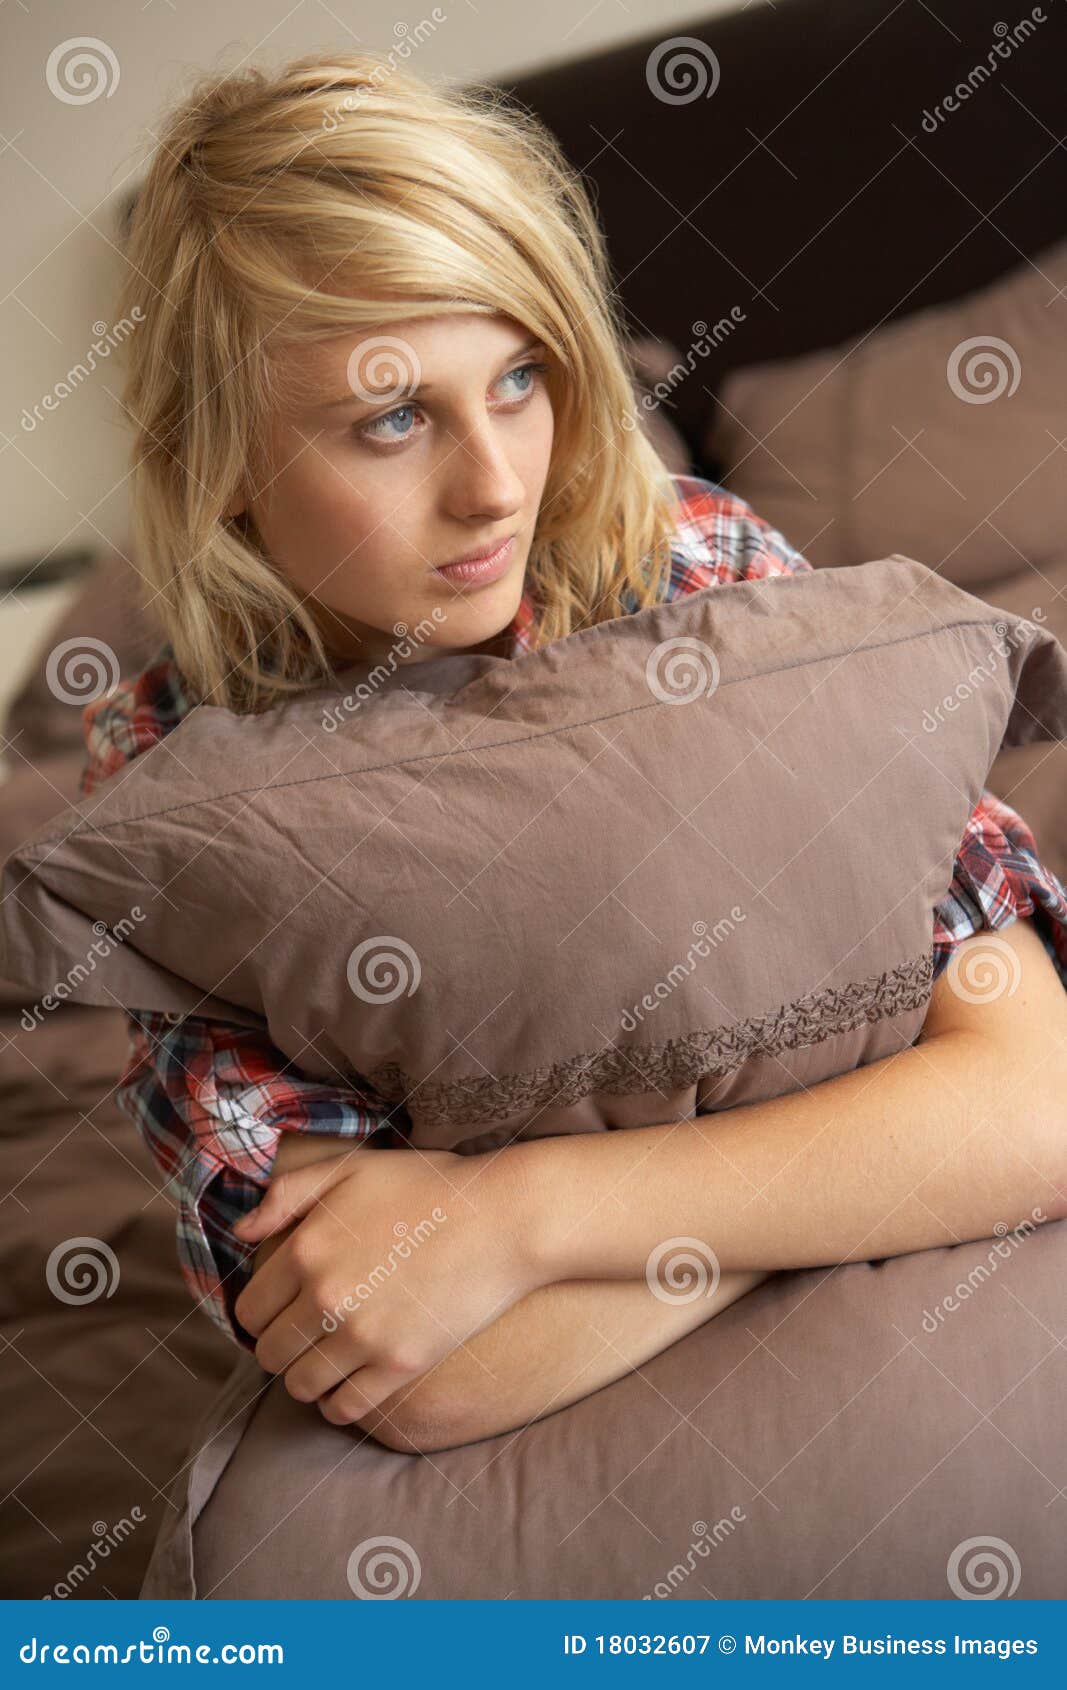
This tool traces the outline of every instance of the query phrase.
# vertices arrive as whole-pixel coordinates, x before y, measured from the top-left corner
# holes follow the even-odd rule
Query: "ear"
[[[246,501],[241,491],[231,502],[227,509],[226,513],[227,519],[232,519],[240,515],[246,508]]]

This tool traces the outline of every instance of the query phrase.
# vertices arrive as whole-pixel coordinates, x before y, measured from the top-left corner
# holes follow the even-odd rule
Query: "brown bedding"
[[[24,993],[0,979],[0,1191],[5,1199],[0,1251],[0,1419],[7,1431],[0,1456],[0,1597],[136,1597],[156,1532],[170,1508],[162,1494],[186,1458],[190,1426],[232,1364],[233,1349],[190,1301],[177,1267],[173,1212],[160,1175],[134,1124],[115,1107],[113,1089],[126,1057],[125,1021],[120,1008],[60,1006],[31,1032],[20,1023]],[[101,556],[55,624],[7,715],[12,775],[0,788],[0,856],[75,798],[85,758],[78,707],[56,698],[45,682],[45,656],[59,641],[86,636],[107,641],[124,674],[146,663],[157,641],[151,629],[128,614],[131,570],[118,553]],[[110,1250],[119,1272],[108,1295]],[[82,1238],[98,1241],[86,1247],[62,1246]]]
[[[1062,1518],[1067,1431],[1060,1408],[1067,1390],[1067,1349],[1059,1342],[1067,1299],[1067,1222],[1049,1222],[1030,1232],[843,1267],[777,1274],[637,1371],[519,1431],[423,1456],[386,1450],[358,1432],[329,1425],[244,1355],[195,1440],[201,1452],[179,1479],[142,1595],[148,1597],[353,1599],[370,1593],[432,1599],[933,1598],[1016,1591],[1020,1598],[1062,1599],[1067,1583],[1067,1541]]]
[[[117,1110],[111,1092],[125,1056],[125,1023],[119,1010],[65,1006],[32,1032],[25,1032],[14,1009],[0,1010],[0,1187],[5,1197],[0,1246],[0,1420],[6,1429],[0,1456],[3,1504],[0,1537],[0,1596],[18,1597],[136,1598],[155,1535],[170,1507],[162,1493],[185,1461],[190,1427],[232,1364],[233,1349],[194,1307],[180,1278],[175,1257],[173,1209],[160,1191],[161,1177],[131,1121]],[[95,1239],[80,1269],[68,1240]]]

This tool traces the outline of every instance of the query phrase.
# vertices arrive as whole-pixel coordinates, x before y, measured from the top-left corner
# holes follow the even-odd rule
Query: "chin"
[[[466,649],[475,644],[480,644],[502,635],[511,624],[521,601],[521,581],[518,589],[504,577],[500,581],[490,584],[465,598],[457,597],[453,603],[439,602],[439,607],[444,613],[440,629],[450,649]]]

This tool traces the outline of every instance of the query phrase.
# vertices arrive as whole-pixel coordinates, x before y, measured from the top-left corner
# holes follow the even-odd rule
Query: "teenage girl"
[[[359,658],[416,663],[447,649],[511,655],[696,588],[812,567],[776,530],[713,482],[668,474],[639,423],[601,235],[583,187],[544,128],[489,86],[441,90],[373,55],[345,54],[206,79],[169,114],[132,216],[121,312],[133,322],[124,401],[134,432],[132,483],[137,565],[165,639],[152,665],[86,710],[86,795],[200,705],[259,713]],[[117,1091],[177,1193],[179,1257],[191,1290],[224,1331],[332,1422],[362,1426],[394,1449],[432,1450],[516,1427],[586,1395],[654,1355],[776,1270],[874,1258],[982,1237],[1027,1215],[1067,1215],[1067,898],[1020,816],[986,791],[969,822],[932,934],[935,979],[923,1032],[912,1048],[806,1091],[698,1120],[521,1143],[486,1158],[411,1152],[402,1117],[366,1087],[314,1083],[251,1029],[130,1009],[131,1054]],[[450,1221],[359,1304],[358,1320],[323,1316],[388,1255],[398,1217],[429,1216],[438,1204]],[[654,1250],[696,1239],[695,1273],[711,1273],[712,1295],[666,1296],[645,1274]],[[1014,992],[958,992],[958,967],[981,957],[990,927],[1019,979]]]

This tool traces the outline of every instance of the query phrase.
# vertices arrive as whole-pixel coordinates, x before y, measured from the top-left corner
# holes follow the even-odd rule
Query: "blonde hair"
[[[258,486],[268,460],[268,415],[300,392],[283,373],[295,347],[409,317],[461,312],[504,313],[545,343],[555,440],[525,577],[535,608],[534,646],[659,600],[678,501],[668,470],[636,422],[633,392],[603,239],[583,184],[544,125],[489,84],[438,89],[373,53],[302,57],[271,74],[255,68],[204,77],[168,116],[129,221],[119,313],[141,308],[141,324],[128,341],[123,407],[133,427],[132,516],[136,560],[179,668],[199,699],[246,713],[329,680],[335,668],[303,596],[266,554],[247,520],[226,513],[250,473]]]

